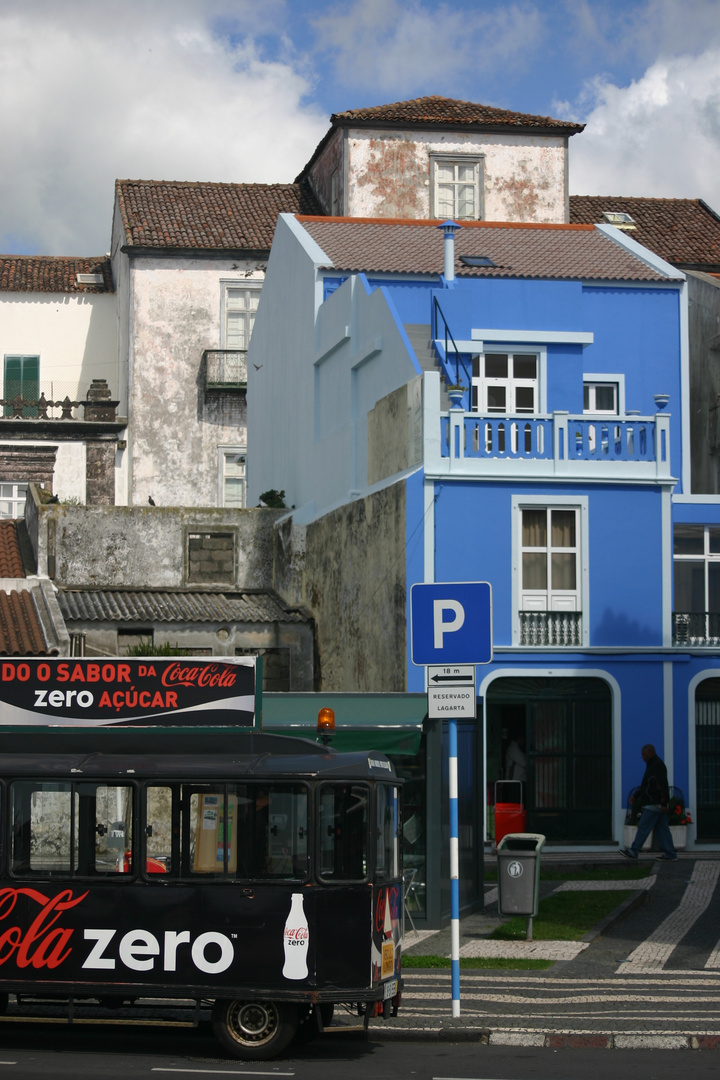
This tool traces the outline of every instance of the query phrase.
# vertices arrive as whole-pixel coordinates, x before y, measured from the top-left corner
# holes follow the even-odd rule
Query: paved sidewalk
[[[579,942],[498,942],[487,937],[502,920],[497,913],[497,889],[487,888],[485,909],[461,921],[461,956],[521,956],[554,960],[553,967],[543,971],[461,970],[461,1017],[452,1018],[451,977],[449,969],[405,969],[403,1002],[397,1019],[370,1021],[371,1038],[467,1040],[507,1045],[689,1048],[720,1049],[720,922],[716,915],[720,901],[720,855],[682,854],[676,863],[649,861],[653,867],[649,878],[606,882],[541,882],[541,897],[552,892],[588,889],[633,889],[631,896]],[[411,956],[450,955],[450,929],[415,935],[407,925],[404,951]]]

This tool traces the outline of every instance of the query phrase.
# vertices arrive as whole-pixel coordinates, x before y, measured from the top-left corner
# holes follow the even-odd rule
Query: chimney
[[[444,277],[446,282],[453,282],[455,277],[454,271],[455,255],[455,232],[461,228],[458,224],[450,220],[447,220],[437,227],[442,229],[444,234]]]

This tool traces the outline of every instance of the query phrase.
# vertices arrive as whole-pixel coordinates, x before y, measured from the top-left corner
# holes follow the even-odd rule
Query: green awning
[[[336,729],[330,743],[336,750],[347,751],[377,750],[387,754],[414,755],[419,752],[423,721],[427,714],[427,696],[423,694],[353,694],[331,693],[313,694],[291,693],[281,694],[265,693],[262,702],[263,731],[274,734],[282,734],[315,739],[318,711],[325,706],[334,709]]]

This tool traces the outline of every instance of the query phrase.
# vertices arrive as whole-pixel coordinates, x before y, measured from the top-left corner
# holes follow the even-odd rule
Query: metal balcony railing
[[[247,350],[241,349],[205,349],[202,355],[205,369],[205,385],[207,390],[247,390]]]
[[[673,612],[673,645],[680,646],[710,646],[717,647],[720,643],[720,612]]]
[[[582,642],[582,616],[581,612],[557,611],[523,611],[519,613],[520,629],[520,644],[526,646],[580,646]]]

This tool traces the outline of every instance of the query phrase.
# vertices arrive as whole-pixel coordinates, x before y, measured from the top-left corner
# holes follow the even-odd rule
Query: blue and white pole
[[[452,993],[452,1017],[460,1017],[460,984],[459,951],[460,934],[459,929],[459,829],[458,796],[457,741],[457,721],[449,718],[449,811],[450,833],[450,888],[451,910],[451,971]]]

